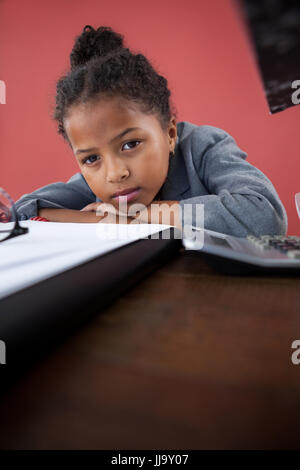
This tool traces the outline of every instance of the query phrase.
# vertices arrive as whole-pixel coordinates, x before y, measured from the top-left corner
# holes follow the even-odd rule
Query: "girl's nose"
[[[107,182],[111,182],[113,183],[125,180],[129,175],[129,171],[124,164],[117,163],[116,161],[110,163],[108,169],[107,167],[106,178]]]

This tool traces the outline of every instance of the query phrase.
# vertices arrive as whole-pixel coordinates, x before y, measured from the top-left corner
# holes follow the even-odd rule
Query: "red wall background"
[[[300,107],[296,106],[274,115],[270,114],[254,56],[247,33],[234,0],[173,0],[142,2],[138,0],[111,0],[107,2],[96,0],[0,0],[0,79],[6,82],[6,105],[0,105],[0,138],[1,184],[15,199],[53,181],[65,181],[79,169],[71,150],[57,133],[56,125],[51,119],[57,79],[69,69],[69,55],[75,38],[86,23],[96,27],[103,25],[109,26],[124,35],[125,45],[146,55],[161,74],[167,78],[178,113],[178,120],[211,125],[222,128],[231,134],[242,149],[248,153],[248,161],[256,166],[270,178],[287,210],[289,219],[288,234],[300,234],[300,223],[295,209],[294,194],[300,191],[298,144]]]

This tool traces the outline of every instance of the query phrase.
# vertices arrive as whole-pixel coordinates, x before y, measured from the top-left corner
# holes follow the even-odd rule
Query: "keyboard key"
[[[289,236],[275,235],[273,236],[269,235],[265,235],[258,237],[252,235],[246,236],[249,241],[255,245],[255,247],[263,251],[271,248],[292,258],[300,258],[300,237],[296,236]]]
[[[296,259],[300,258],[300,250],[292,250],[287,252],[287,256],[291,258],[298,258]]]

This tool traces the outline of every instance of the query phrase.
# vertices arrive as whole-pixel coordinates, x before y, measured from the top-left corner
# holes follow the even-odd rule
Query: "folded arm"
[[[39,188],[31,193],[23,195],[15,204],[18,216],[20,220],[30,219],[32,217],[40,216],[48,218],[43,210],[46,208],[50,208],[59,210],[68,209],[75,212],[90,203],[95,201],[96,197],[87,184],[81,173],[77,173],[71,177],[67,183],[57,182]],[[63,216],[63,212],[60,212],[61,216]]]
[[[204,204],[204,228],[215,231],[242,237],[252,234],[258,236],[265,234],[272,234],[285,235],[287,228],[287,217],[285,209],[271,181],[258,169],[246,161],[247,154],[238,147],[233,137],[224,131],[218,135],[214,144],[207,148],[195,169],[210,194],[192,197],[180,201],[184,223],[197,226],[196,211],[196,204]],[[192,204],[192,215],[188,211],[184,214],[185,204]]]

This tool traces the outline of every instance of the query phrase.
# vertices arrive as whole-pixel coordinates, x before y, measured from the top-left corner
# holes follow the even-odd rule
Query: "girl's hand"
[[[98,215],[102,215],[102,213],[104,214],[105,212],[114,214],[127,215],[129,215],[117,210],[112,204],[100,202],[95,202],[89,204],[80,210],[81,211],[86,211],[97,212],[97,208],[98,210]]]
[[[129,216],[123,212],[119,211],[112,205],[108,203],[99,202],[95,202],[89,204],[79,211],[86,212],[94,212],[103,218],[98,221],[101,223],[109,223],[126,224],[130,224],[134,219],[136,224],[138,221],[133,217]]]
[[[93,202],[95,203],[91,203],[86,206],[79,211],[91,211],[96,212],[98,206],[104,203],[98,202]]]

